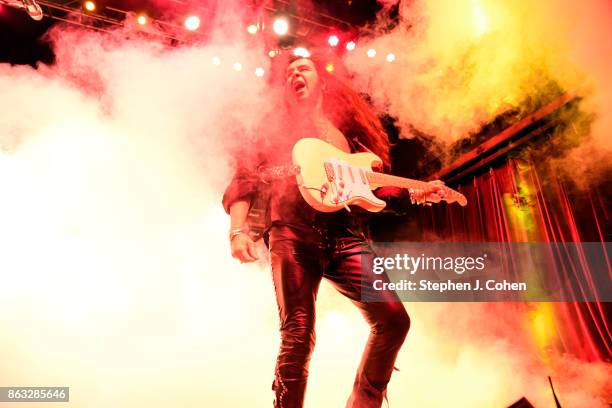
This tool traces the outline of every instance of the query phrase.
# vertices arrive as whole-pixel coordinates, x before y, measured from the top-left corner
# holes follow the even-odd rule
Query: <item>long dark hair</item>
[[[324,86],[323,101],[323,109],[329,120],[350,140],[354,138],[382,159],[384,169],[390,170],[390,149],[388,137],[377,115],[365,99],[351,86],[348,78],[342,74],[343,68],[338,60],[328,53],[314,49],[308,58],[312,61]],[[289,57],[289,63],[303,57]]]

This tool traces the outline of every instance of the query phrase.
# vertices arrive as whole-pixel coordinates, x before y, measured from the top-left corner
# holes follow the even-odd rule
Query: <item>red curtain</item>
[[[466,184],[458,188],[468,199],[469,206],[445,205],[422,208],[420,216],[426,236],[447,241],[466,242],[602,242],[609,241],[610,218],[604,198],[598,189],[592,186],[584,191],[579,191],[571,184],[564,182],[550,170],[534,163],[511,159],[474,177]],[[547,328],[549,341],[541,346],[571,353],[582,359],[591,361],[610,360],[612,353],[612,337],[610,327],[612,312],[612,303],[582,302],[557,302],[546,304],[546,310],[551,310],[553,324]],[[581,280],[590,285],[589,268],[573,268],[570,273],[582,273]],[[606,259],[611,280],[610,260]],[[562,279],[561,275],[554,278]]]

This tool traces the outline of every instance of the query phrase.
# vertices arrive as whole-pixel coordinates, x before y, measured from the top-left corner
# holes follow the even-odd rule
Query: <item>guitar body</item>
[[[261,181],[267,184],[277,179],[283,179],[295,175],[300,193],[308,204],[315,209],[322,212],[333,212],[343,209],[350,210],[349,205],[357,205],[371,212],[378,212],[385,208],[386,203],[374,195],[372,190],[382,186],[393,186],[405,189],[427,191],[431,188],[431,183],[375,172],[372,167],[382,164],[381,158],[372,153],[347,153],[324,141],[314,138],[300,139],[295,145],[292,152],[293,166],[285,165],[267,168],[258,168],[258,175]],[[249,211],[248,220],[252,239],[259,239],[266,227],[266,213],[267,197],[257,196]],[[433,193],[425,199],[429,204],[444,201],[451,203],[457,202],[461,207],[467,205],[467,199],[459,192],[447,187],[442,182],[435,185],[443,194]]]
[[[386,204],[372,193],[372,189],[380,187],[369,182],[366,174],[372,171],[372,166],[382,164],[381,158],[372,153],[361,153],[349,154],[319,139],[313,138],[305,138],[298,141],[293,148],[292,156],[294,165],[299,166],[299,172],[296,177],[299,189],[306,202],[318,211],[325,212],[332,212],[346,208],[350,205],[357,205],[371,212],[377,212],[382,210]]]

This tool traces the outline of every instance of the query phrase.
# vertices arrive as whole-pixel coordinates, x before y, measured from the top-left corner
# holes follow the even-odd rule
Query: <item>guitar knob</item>
[[[324,184],[320,189],[320,194],[321,200],[323,200],[327,193],[328,189],[327,184]]]

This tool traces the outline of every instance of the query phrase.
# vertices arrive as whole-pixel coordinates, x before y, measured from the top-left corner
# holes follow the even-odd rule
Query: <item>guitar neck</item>
[[[427,182],[401,177],[375,172],[367,172],[366,175],[369,182],[373,185],[388,186],[392,186],[409,189],[425,189],[429,188],[429,184]]]

